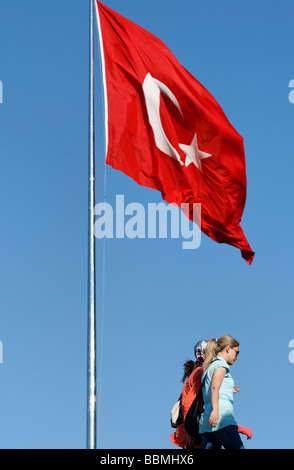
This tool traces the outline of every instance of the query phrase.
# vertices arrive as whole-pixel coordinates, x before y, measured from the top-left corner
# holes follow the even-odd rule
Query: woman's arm
[[[211,397],[212,411],[209,419],[209,423],[212,427],[216,427],[219,417],[219,390],[226,372],[226,369],[223,367],[217,367],[214,372],[211,383]]]

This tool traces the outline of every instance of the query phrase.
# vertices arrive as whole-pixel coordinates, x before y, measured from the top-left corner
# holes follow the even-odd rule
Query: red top
[[[198,392],[201,385],[202,367],[197,367],[191,374],[184,384],[182,392],[182,411],[183,417],[185,420],[186,415]],[[172,442],[182,448],[186,448],[186,432],[185,428],[184,424],[179,425],[174,433],[170,435]],[[198,439],[194,446],[196,448],[200,448],[201,444],[201,439]],[[200,403],[200,412],[203,413],[203,400],[201,396]]]

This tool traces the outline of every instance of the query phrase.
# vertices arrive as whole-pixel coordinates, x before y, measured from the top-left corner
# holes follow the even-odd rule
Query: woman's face
[[[239,346],[234,346],[236,347],[229,347],[227,354],[227,363],[231,365],[238,359],[239,350]]]

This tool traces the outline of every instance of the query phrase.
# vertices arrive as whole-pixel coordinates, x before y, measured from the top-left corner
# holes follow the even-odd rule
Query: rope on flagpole
[[[101,406],[102,386],[102,378],[103,356],[104,333],[104,329],[105,295],[105,278],[106,256],[106,237],[104,237],[103,242],[102,265],[102,296],[101,319],[101,328],[100,351],[100,355],[99,378],[99,387],[98,400],[98,404],[97,408],[98,408],[97,431],[97,444],[99,448],[100,432]],[[104,162],[104,206],[106,202],[106,165]]]

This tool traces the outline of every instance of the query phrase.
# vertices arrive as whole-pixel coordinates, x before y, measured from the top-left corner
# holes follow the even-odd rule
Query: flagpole
[[[89,164],[89,187],[88,242],[88,332],[87,383],[87,398],[88,402],[87,411],[87,449],[96,449],[96,322],[95,263],[95,248],[94,225],[95,189],[95,166],[94,113],[94,4],[94,0],[90,0],[90,29],[89,68]]]

